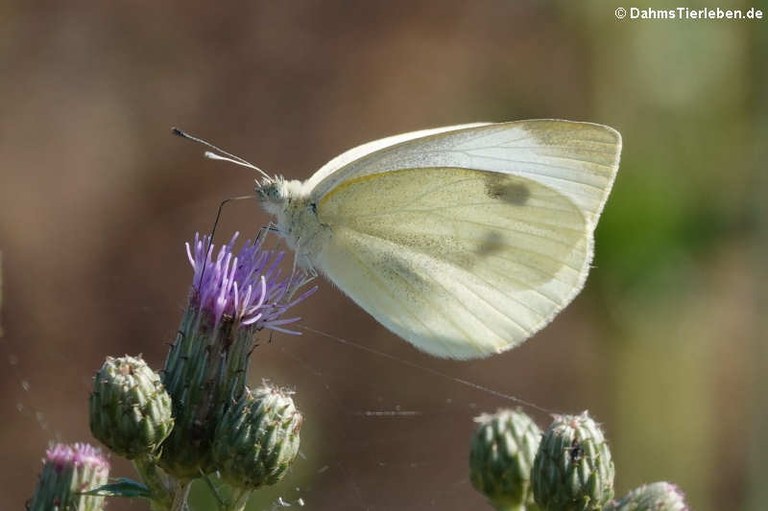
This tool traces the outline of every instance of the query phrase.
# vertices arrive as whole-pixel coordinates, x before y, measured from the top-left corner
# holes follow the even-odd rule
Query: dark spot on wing
[[[399,257],[393,257],[384,255],[379,257],[373,262],[372,267],[381,275],[385,277],[389,280],[397,281],[401,279],[407,282],[411,288],[420,289],[425,288],[425,282],[423,276],[419,274],[419,269],[407,260]]]
[[[386,271],[392,275],[396,275],[403,278],[405,280],[411,282],[418,282],[422,280],[421,276],[419,274],[413,267],[413,266],[398,258],[391,258],[386,261]]]
[[[487,256],[504,250],[506,246],[500,233],[496,231],[488,231],[485,235],[475,251],[478,256]]]
[[[518,205],[524,205],[530,197],[530,191],[527,185],[519,179],[501,174],[491,173],[487,173],[485,180],[485,190],[488,197],[511,204]]]

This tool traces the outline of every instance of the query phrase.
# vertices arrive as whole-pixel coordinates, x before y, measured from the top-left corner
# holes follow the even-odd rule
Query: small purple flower
[[[104,507],[104,497],[90,494],[85,493],[107,484],[109,475],[110,463],[100,449],[84,443],[69,444],[53,444],[47,451],[34,493],[27,507],[28,511],[48,511],[54,509],[92,511],[102,511]]]
[[[108,471],[110,467],[110,463],[99,448],[83,443],[76,443],[71,445],[67,444],[58,443],[52,445],[46,452],[46,456],[43,462],[53,465],[59,471],[71,466],[78,467],[85,466],[97,468]]]
[[[310,288],[294,298],[294,293],[312,278],[302,271],[294,271],[288,276],[282,277],[279,267],[285,256],[285,252],[261,249],[262,240],[247,241],[238,253],[233,250],[239,233],[235,234],[228,243],[220,247],[214,259],[214,248],[209,237],[196,234],[193,244],[186,243],[188,259],[194,270],[191,304],[212,315],[215,328],[219,327],[224,319],[229,319],[241,326],[251,326],[258,330],[265,328],[291,334],[300,333],[281,327],[299,321],[298,317],[279,319],[286,311],[313,293],[317,287]]]

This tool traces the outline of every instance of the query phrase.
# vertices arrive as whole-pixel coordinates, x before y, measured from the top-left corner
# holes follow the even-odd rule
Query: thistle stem
[[[191,481],[178,481],[173,495],[173,502],[170,511],[188,511],[188,498],[191,485]]]
[[[173,501],[173,496],[166,483],[162,475],[158,472],[156,463],[151,458],[142,457],[134,460],[133,464],[143,481],[151,491],[150,506],[153,511],[170,511]]]
[[[243,511],[245,508],[251,493],[251,490],[245,489],[234,489],[231,496],[230,502],[221,507],[221,511]]]

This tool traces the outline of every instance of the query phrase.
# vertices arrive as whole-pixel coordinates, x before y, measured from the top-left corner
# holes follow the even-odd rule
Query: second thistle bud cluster
[[[614,468],[607,442],[599,425],[585,412],[577,416],[565,415],[556,416],[543,436],[531,419],[520,410],[500,410],[495,414],[481,416],[475,421],[479,424],[472,439],[470,458],[470,478],[476,489],[485,495],[497,510],[588,511],[687,511],[684,497],[677,487],[669,483],[661,482],[639,487],[618,500],[612,500],[614,492]]]

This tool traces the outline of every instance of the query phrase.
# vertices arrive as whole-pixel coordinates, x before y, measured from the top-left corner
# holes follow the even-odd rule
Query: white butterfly
[[[469,124],[412,132],[370,142],[339,155],[304,182],[277,177],[264,179],[255,187],[265,209],[274,216],[277,230],[297,253],[299,264],[319,270],[381,324],[422,350],[436,356],[463,359],[483,357],[515,347],[549,323],[582,289],[593,257],[593,232],[617,173],[621,148],[620,133],[603,125],[555,120],[533,120],[516,122]]]

